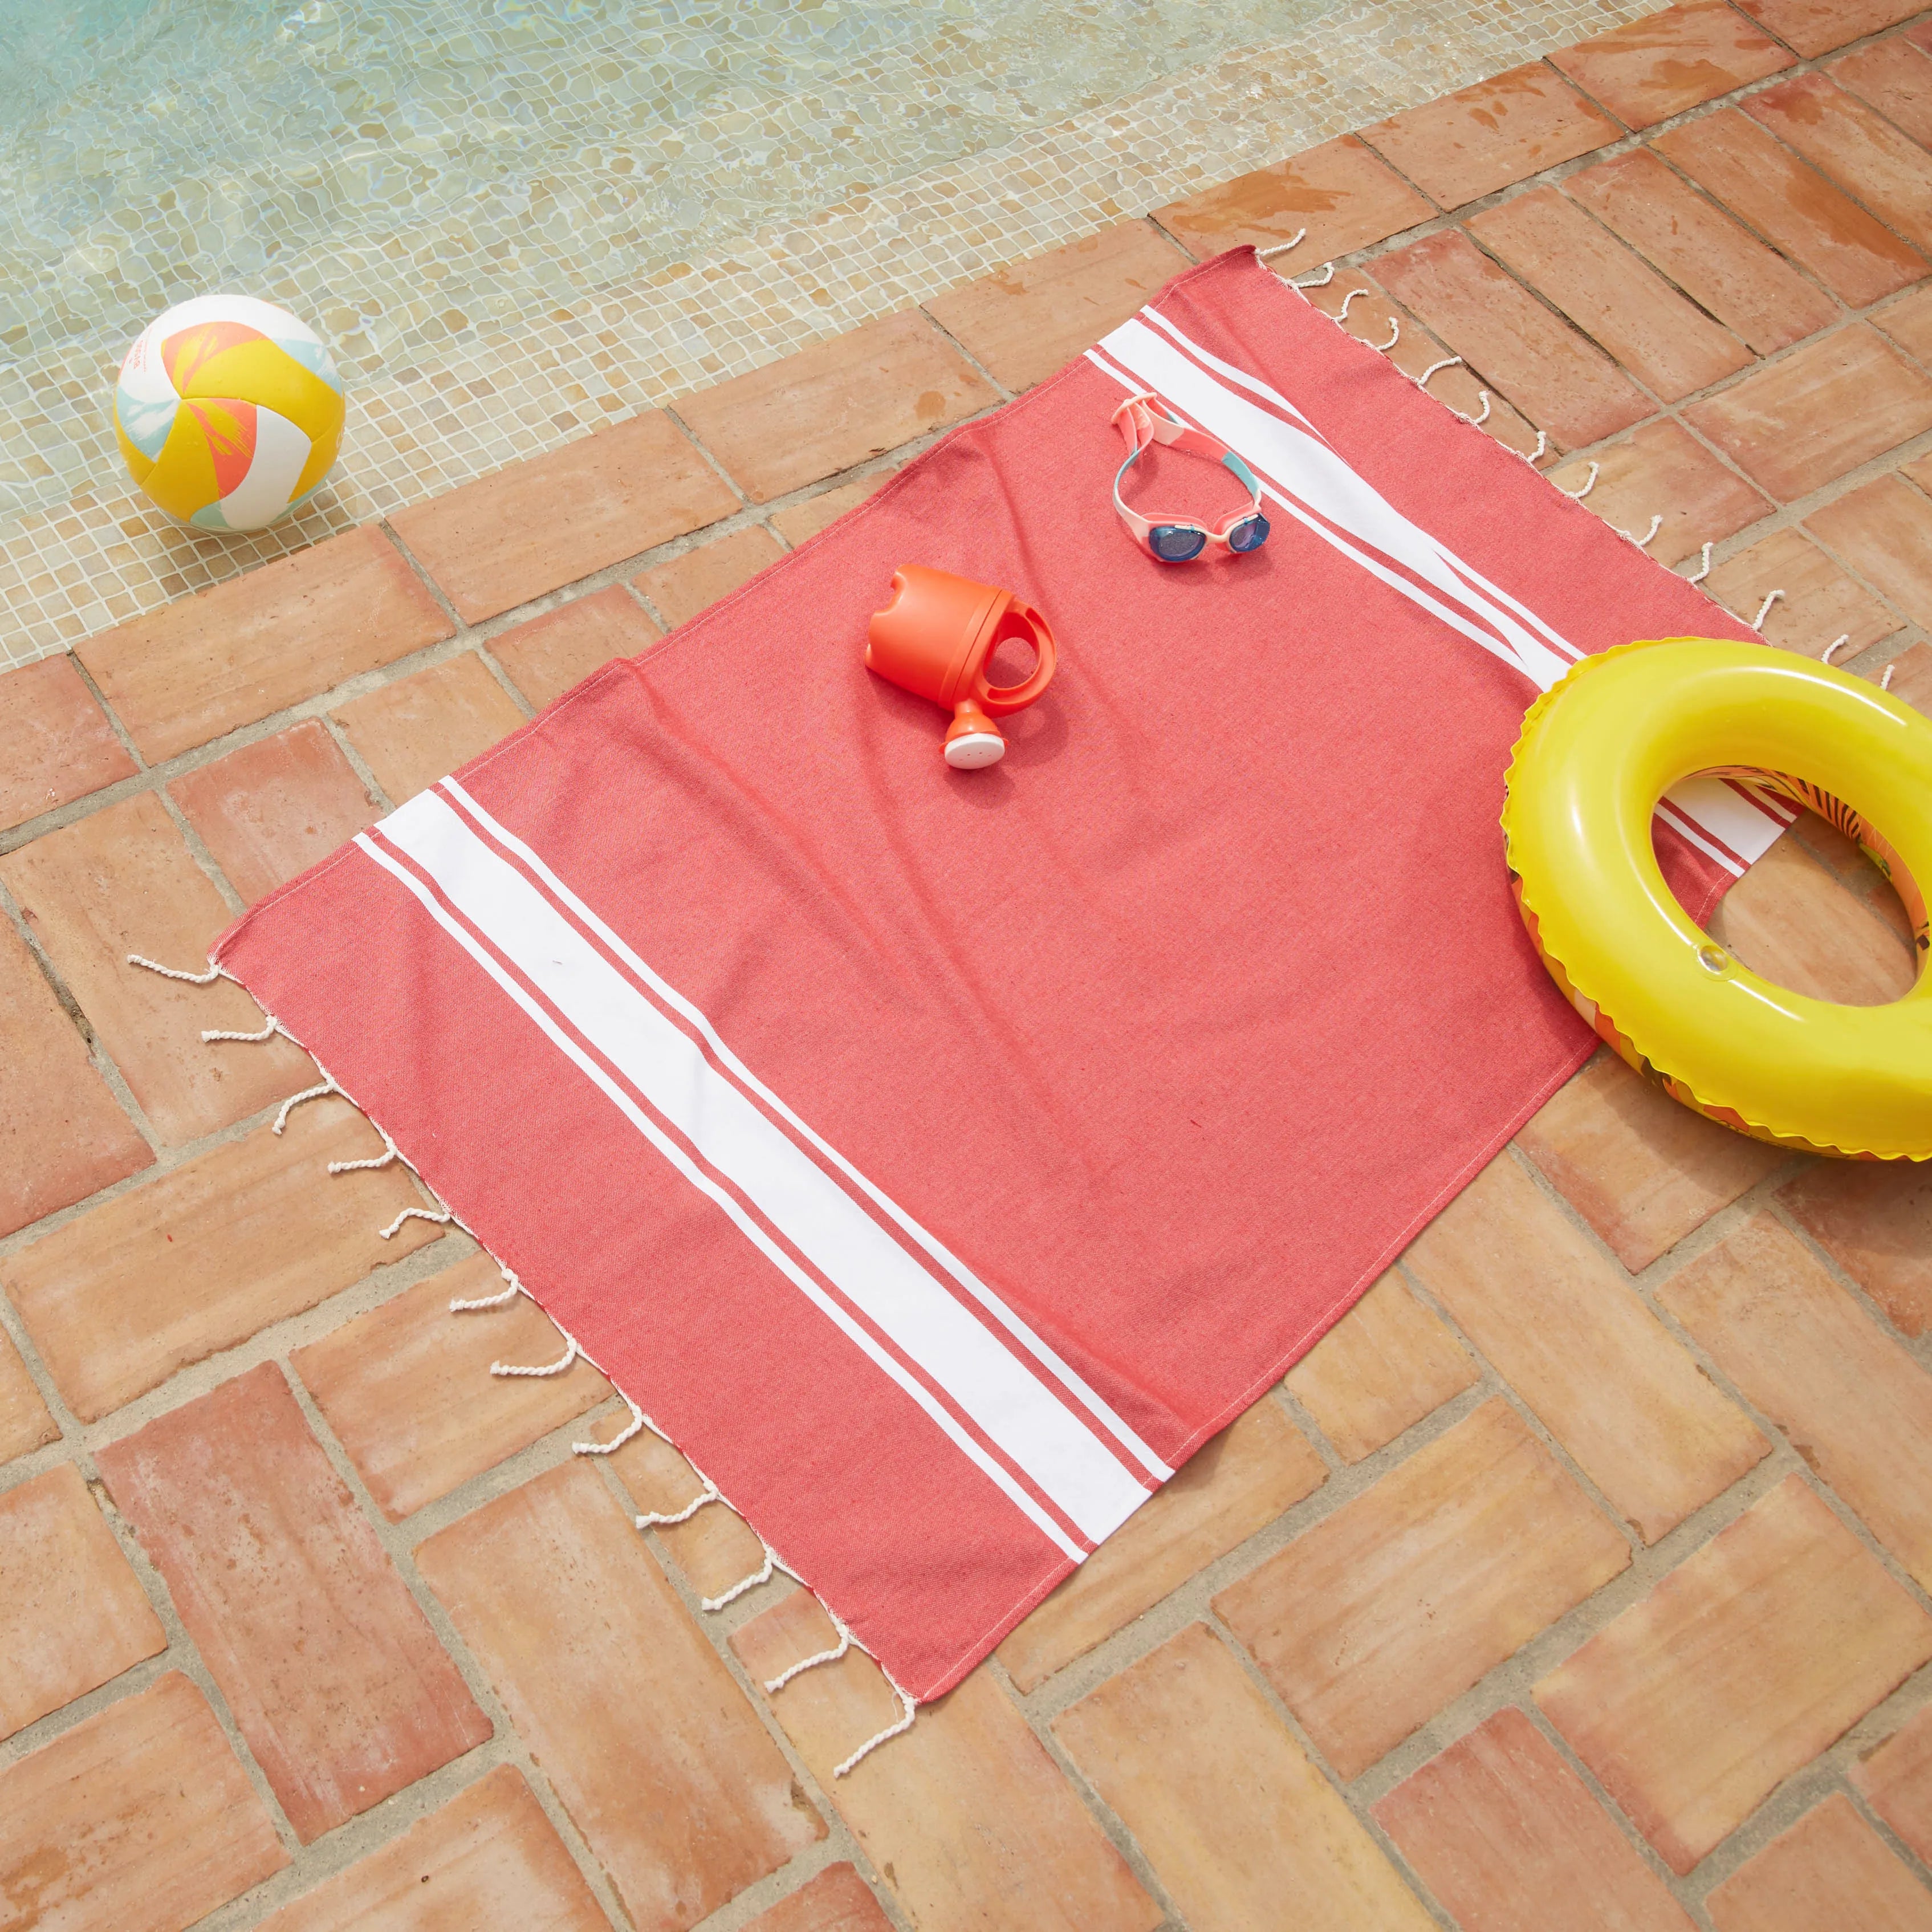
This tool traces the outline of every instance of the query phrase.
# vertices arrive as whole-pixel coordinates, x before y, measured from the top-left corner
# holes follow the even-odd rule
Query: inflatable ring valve
[[[1932,1160],[1932,976],[1923,970],[1929,943],[1923,881],[1932,881],[1932,722],[1864,679],[1760,644],[1688,638],[1631,644],[1584,658],[1530,708],[1511,759],[1502,822],[1512,884],[1525,923],[1547,968],[1586,1021],[1630,1064],[1700,1112],[1754,1137],[1816,1152],[1868,1159]],[[1747,781],[1816,812],[1860,844],[1891,880],[1912,922],[1922,971],[1903,998],[1871,1007],[1833,1004],[1774,984],[1750,970],[1692,922],[1664,880],[1652,842],[1652,808],[1670,787],[1701,772]]]

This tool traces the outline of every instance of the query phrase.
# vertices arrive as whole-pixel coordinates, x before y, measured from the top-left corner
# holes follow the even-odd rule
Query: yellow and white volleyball
[[[321,485],[337,456],[344,419],[344,385],[322,342],[303,322],[280,307],[244,296],[216,295],[194,298],[167,310],[135,340],[123,362],[115,392],[113,415],[120,448],[136,483],[164,510],[194,526],[217,532],[262,528],[297,506]]]

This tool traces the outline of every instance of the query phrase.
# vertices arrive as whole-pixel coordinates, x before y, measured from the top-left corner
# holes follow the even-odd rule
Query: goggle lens
[[[1150,552],[1160,561],[1185,562],[1198,556],[1206,547],[1208,539],[1204,532],[1197,528],[1178,525],[1156,525],[1150,530],[1148,541]]]
[[[1268,538],[1270,526],[1264,517],[1256,514],[1234,526],[1228,532],[1227,540],[1230,548],[1234,552],[1245,554],[1258,549]]]

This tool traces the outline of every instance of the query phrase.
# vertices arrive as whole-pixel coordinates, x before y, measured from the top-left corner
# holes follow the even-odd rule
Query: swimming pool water
[[[703,256],[764,224],[789,220],[1131,94],[1228,50],[1264,43],[1330,10],[1339,0],[306,0],[292,10],[221,0],[0,0],[0,358],[94,341],[111,354],[166,303],[217,288],[291,296],[331,339],[347,374],[370,374],[480,326],[529,316],[618,280]]]

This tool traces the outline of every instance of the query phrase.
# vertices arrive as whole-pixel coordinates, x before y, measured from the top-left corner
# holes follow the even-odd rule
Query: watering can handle
[[[1036,651],[1037,662],[1027,678],[1016,686],[996,686],[988,682],[983,667],[975,678],[973,694],[988,715],[996,717],[1014,714],[1039,698],[1051,682],[1056,667],[1056,646],[1052,630],[1040,613],[1016,602],[1001,619],[1001,638],[1028,635]],[[988,652],[987,662],[990,662],[994,652]]]

